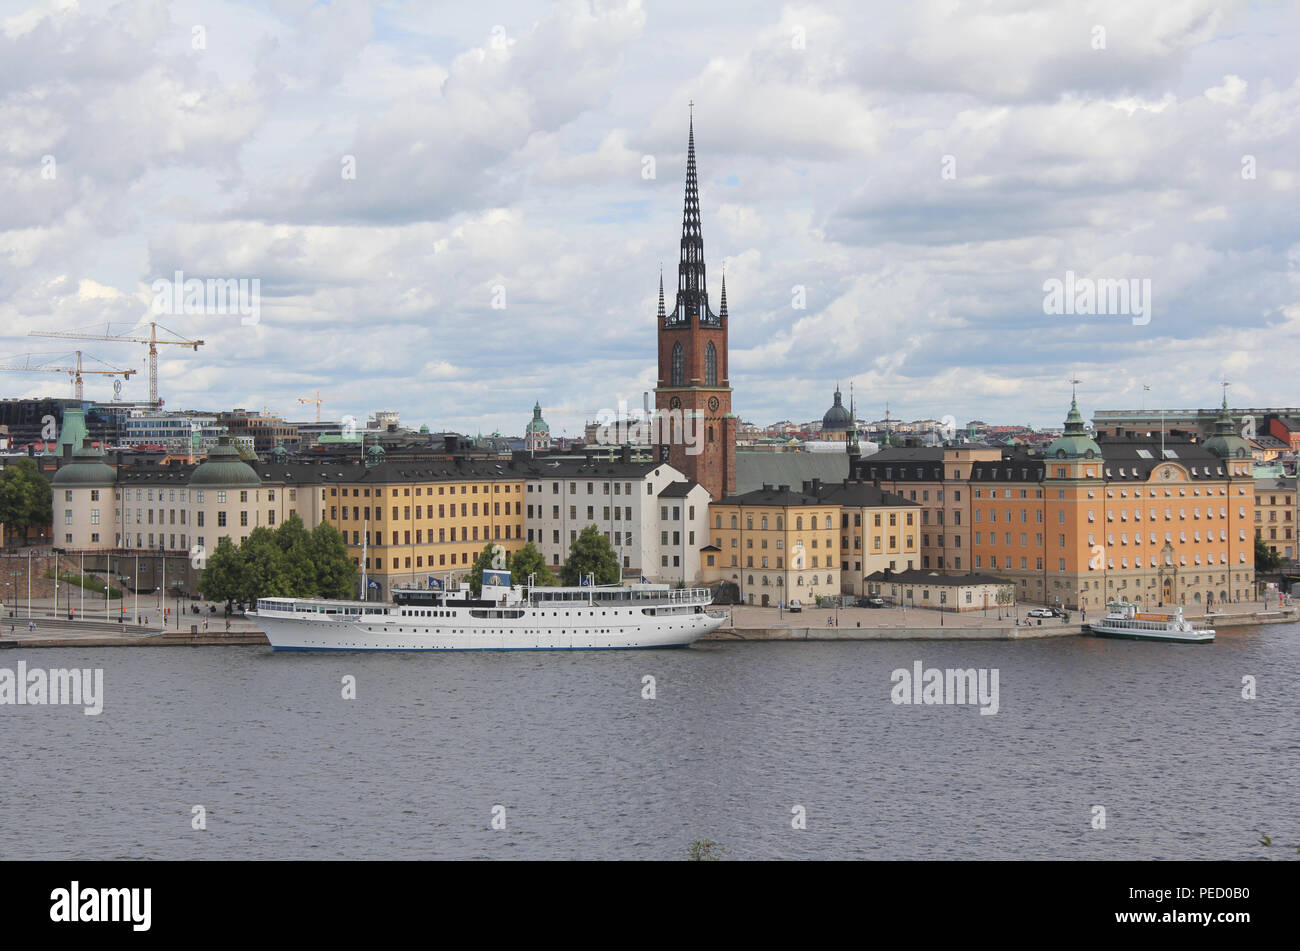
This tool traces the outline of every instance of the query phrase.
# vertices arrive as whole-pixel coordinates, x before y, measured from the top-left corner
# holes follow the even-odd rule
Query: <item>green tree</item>
[[[285,557],[284,569],[288,577],[290,593],[296,597],[314,596],[319,588],[311,544],[311,537],[300,518],[295,512],[274,531],[274,541]]]
[[[534,584],[538,586],[548,586],[556,584],[556,579],[547,565],[544,557],[532,541],[528,541],[519,551],[507,556],[507,564],[511,571],[515,583],[526,584],[530,575],[534,576]]]
[[[618,584],[622,579],[617,557],[607,537],[594,525],[587,525],[572,544],[568,558],[563,568],[563,579],[565,584],[571,586],[580,584],[583,577],[592,574],[596,584]]]
[[[482,588],[482,579],[484,570],[491,568],[496,543],[489,542],[476,558],[469,574],[469,580],[472,596],[476,598],[480,597]]]
[[[207,555],[206,565],[201,576],[199,587],[204,596],[210,600],[231,602],[238,599],[243,587],[243,559],[228,536],[222,536],[215,550]]]
[[[0,521],[6,534],[24,533],[28,528],[49,525],[52,520],[52,493],[50,483],[39,471],[34,460],[27,458],[21,458],[0,471]]]
[[[237,556],[242,563],[238,599],[250,604],[263,597],[294,597],[297,593],[292,588],[293,580],[288,569],[289,559],[276,542],[275,533],[265,526],[259,526],[252,530],[246,539],[238,546]]]
[[[314,593],[318,597],[338,599],[356,597],[359,572],[357,566],[348,555],[346,543],[339,530],[327,522],[321,522],[311,531],[308,546],[314,569],[315,588]]]
[[[1259,535],[1255,540],[1255,565],[1256,571],[1269,572],[1277,570],[1281,564],[1281,557],[1271,550]]]

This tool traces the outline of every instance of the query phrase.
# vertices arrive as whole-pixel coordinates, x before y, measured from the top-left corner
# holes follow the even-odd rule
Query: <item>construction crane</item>
[[[188,339],[150,320],[149,325],[149,337],[137,336],[130,331],[120,334],[112,333],[110,324],[104,324],[104,333],[36,331],[30,332],[29,336],[120,342],[144,343],[149,345],[149,402],[155,408],[161,405],[158,396],[157,361],[157,345],[179,345],[191,347],[196,351],[205,341]],[[159,329],[177,339],[159,339],[157,335]]]
[[[22,371],[68,373],[73,382],[75,399],[79,400],[83,399],[83,374],[114,376],[121,376],[126,380],[138,370],[114,368],[92,356],[88,358],[100,364],[107,369],[83,369],[82,352],[78,349],[75,353],[75,366],[54,365],[44,362],[33,363],[33,358],[41,357],[41,354],[26,354],[21,357],[22,363],[0,364],[0,371]],[[63,357],[67,354],[58,354],[51,357]]]
[[[316,423],[322,422],[321,407],[322,403],[328,401],[335,401],[331,398],[321,398],[319,389],[315,393],[315,398],[298,398],[297,402],[305,404],[314,403],[316,406]]]

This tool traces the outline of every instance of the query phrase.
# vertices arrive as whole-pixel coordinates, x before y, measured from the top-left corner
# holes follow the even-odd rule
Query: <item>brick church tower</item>
[[[664,424],[662,432],[657,434],[659,457],[705,487],[715,501],[736,492],[735,462],[738,420],[731,412],[731,389],[728,370],[728,315],[724,273],[718,313],[714,313],[709,305],[700,216],[692,111],[689,136],[685,197],[677,291],[673,309],[666,312],[661,273],[658,309],[658,384],[655,390],[655,407],[674,425]],[[684,419],[685,435],[675,424]]]

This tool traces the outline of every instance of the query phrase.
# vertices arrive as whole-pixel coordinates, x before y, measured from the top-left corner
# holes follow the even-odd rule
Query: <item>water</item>
[[[937,643],[703,644],[686,651],[469,654],[274,654],[267,648],[218,648],[6,650],[0,666],[103,666],[106,697],[103,715],[87,717],[77,708],[0,706],[0,857],[7,859],[600,858],[680,859],[697,838],[721,842],[729,859],[826,858],[1244,859],[1276,856],[1258,846],[1255,830],[1300,843],[1296,802],[1300,741],[1296,711],[1300,624],[1221,633],[1215,645],[1187,646],[1071,638],[1024,642]],[[891,671],[917,661],[936,667],[990,667],[999,669],[1000,711],[989,717],[974,707],[896,706],[889,701]],[[1258,678],[1258,699],[1242,700],[1242,675]],[[356,676],[357,700],[342,700],[342,676]],[[190,829],[195,804],[206,807],[207,831]],[[657,699],[641,700],[643,675],[655,676]],[[1106,808],[1106,830],[1091,829],[1094,804]],[[796,804],[806,809],[807,829],[790,828]],[[506,829],[490,828],[495,805],[505,806]]]

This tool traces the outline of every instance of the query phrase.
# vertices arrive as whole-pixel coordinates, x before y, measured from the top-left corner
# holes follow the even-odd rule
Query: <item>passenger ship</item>
[[[468,583],[453,592],[395,588],[393,603],[280,598],[259,599],[254,615],[275,650],[485,650],[541,650],[681,648],[724,625],[729,615],[707,611],[713,597],[708,589],[671,589],[667,584],[638,584],[623,586],[543,587],[511,584],[508,571],[486,572],[480,598],[472,598]]]
[[[1215,639],[1215,630],[1206,628],[1198,629],[1182,616],[1182,608],[1178,607],[1174,614],[1146,612],[1138,612],[1136,605],[1124,601],[1107,604],[1108,613],[1102,620],[1089,626],[1091,633],[1097,636],[1141,640],[1178,642],[1183,643],[1209,643]]]

